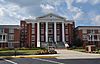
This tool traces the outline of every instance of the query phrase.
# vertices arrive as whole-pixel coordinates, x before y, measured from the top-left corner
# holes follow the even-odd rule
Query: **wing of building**
[[[84,46],[89,45],[96,45],[96,47],[100,47],[100,26],[78,26],[76,29],[77,38],[81,38],[79,39],[83,40],[83,44]]]
[[[24,47],[42,47],[53,46],[57,48],[64,48],[66,43],[70,45],[71,45],[73,38],[73,31],[75,27],[74,22],[73,20],[67,20],[63,17],[50,13],[51,14],[49,14],[42,16],[36,18],[36,20],[31,19],[21,20],[20,25],[21,29],[22,27],[21,32],[21,46]]]
[[[19,28],[21,28],[17,25],[0,25],[0,47],[6,48],[5,47],[11,48],[15,48],[20,46],[20,32]]]

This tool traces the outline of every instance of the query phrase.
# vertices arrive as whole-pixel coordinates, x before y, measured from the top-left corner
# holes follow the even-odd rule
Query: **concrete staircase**
[[[55,45],[56,48],[65,48],[64,42],[57,42]]]

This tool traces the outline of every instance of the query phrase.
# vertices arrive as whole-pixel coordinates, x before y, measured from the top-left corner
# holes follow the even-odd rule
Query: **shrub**
[[[11,48],[0,48],[0,51],[12,50],[14,49]]]

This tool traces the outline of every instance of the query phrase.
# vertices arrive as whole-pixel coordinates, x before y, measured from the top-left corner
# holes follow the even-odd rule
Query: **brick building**
[[[82,41],[83,39],[84,45],[96,45],[96,47],[100,47],[100,26],[78,26],[76,29],[77,38],[80,38]]]
[[[0,25],[0,48],[5,48],[6,47],[10,48],[19,47],[20,43],[20,33],[19,26],[17,25]]]
[[[74,21],[72,20],[67,20],[63,17],[53,14],[49,13],[51,14],[49,14],[42,16],[36,18],[35,20],[31,19],[21,20],[20,24],[21,30],[21,37],[20,35],[21,41],[20,39],[21,43],[21,47],[40,47],[55,46],[57,48],[64,48],[65,46],[65,44],[69,44],[69,46],[72,42],[73,38],[73,29],[75,28],[74,25]]]

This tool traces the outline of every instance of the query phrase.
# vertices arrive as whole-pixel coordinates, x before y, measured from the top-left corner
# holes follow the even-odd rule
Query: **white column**
[[[54,40],[56,43],[56,22],[54,22]]]
[[[94,41],[94,35],[92,35],[92,41]]]
[[[48,22],[46,22],[46,42],[48,42]]]
[[[3,34],[2,36],[2,42],[3,40]]]
[[[7,35],[5,35],[5,40],[7,43]]]
[[[39,29],[40,25],[39,27],[39,21],[37,24],[37,47],[40,47],[40,27]]]
[[[65,39],[64,28],[64,22],[62,22],[62,40],[65,44]]]

